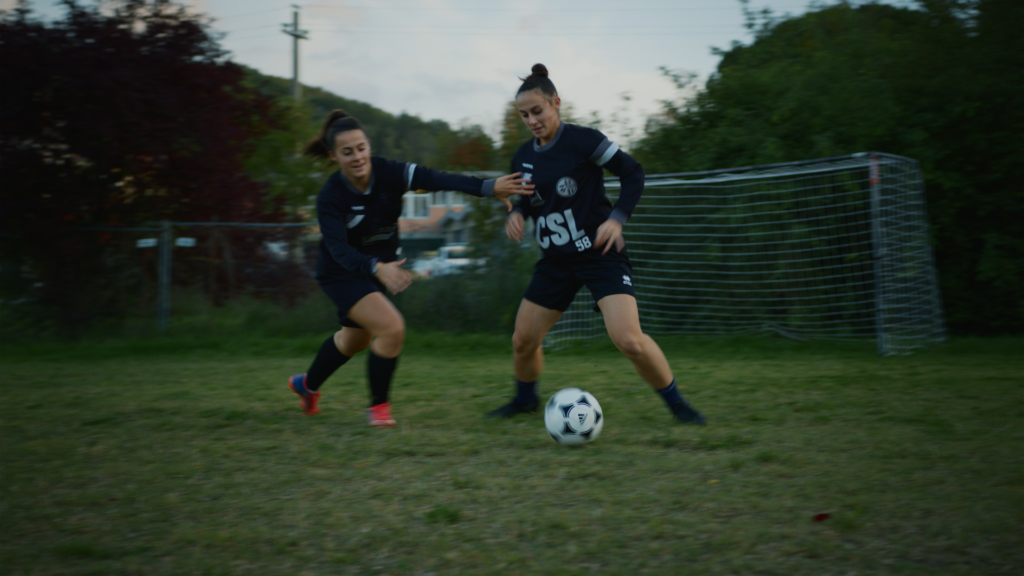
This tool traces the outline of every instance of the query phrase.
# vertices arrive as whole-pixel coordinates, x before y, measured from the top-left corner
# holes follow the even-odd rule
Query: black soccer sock
[[[305,384],[306,388],[312,391],[317,391],[322,384],[339,368],[347,362],[350,358],[339,351],[334,341],[334,335],[325,340],[312,364],[308,370]]]
[[[527,382],[516,380],[517,389],[517,393],[513,401],[520,404],[525,404],[539,400],[536,390],[537,381]]]
[[[669,386],[663,389],[656,391],[663,399],[668,406],[671,407],[677,402],[683,400],[676,386],[676,381],[674,378]]]
[[[388,395],[392,377],[398,362],[398,357],[390,358],[383,358],[376,355],[371,349],[368,360],[368,372],[371,396],[371,406],[377,405],[383,403],[388,402]]]

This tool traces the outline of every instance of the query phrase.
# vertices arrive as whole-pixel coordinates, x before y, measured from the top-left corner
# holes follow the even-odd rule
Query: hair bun
[[[541,77],[548,78],[549,73],[546,67],[542,64],[538,63],[533,66],[531,70],[531,77]]]
[[[329,118],[328,123],[345,118],[350,117],[348,113],[341,109],[335,109],[329,114]]]

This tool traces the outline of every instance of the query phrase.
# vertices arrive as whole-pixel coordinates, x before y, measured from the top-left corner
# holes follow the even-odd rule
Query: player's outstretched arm
[[[479,197],[489,197],[494,196],[511,208],[511,204],[508,198],[513,195],[529,195],[533,193],[533,185],[520,178],[520,173],[510,174],[494,180],[484,180],[474,176],[464,175],[440,171],[413,164],[395,165],[404,167],[408,190],[427,191],[455,190]]]
[[[532,195],[535,187],[529,179],[520,178],[522,172],[516,172],[496,179],[494,187],[494,197],[503,202],[511,212],[513,208],[510,197],[514,195],[525,196]]]

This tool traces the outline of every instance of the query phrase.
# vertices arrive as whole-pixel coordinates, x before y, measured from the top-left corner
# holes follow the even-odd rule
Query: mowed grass
[[[684,393],[711,421],[704,428],[675,425],[661,402],[608,343],[548,354],[542,393],[577,385],[597,395],[607,421],[600,439],[579,449],[562,448],[547,438],[540,415],[495,422],[481,416],[507,399],[512,389],[507,338],[452,340],[436,335],[411,340],[401,360],[392,396],[398,428],[375,430],[365,426],[365,356],[357,357],[325,385],[321,416],[305,418],[285,385],[287,375],[306,369],[320,338],[219,351],[215,340],[170,343],[5,347],[2,371],[2,489],[0,573],[15,574],[908,574],[1021,574],[1024,566],[1024,341],[1020,339],[962,340],[907,356],[878,358],[870,345],[816,345],[764,340],[661,339]]]

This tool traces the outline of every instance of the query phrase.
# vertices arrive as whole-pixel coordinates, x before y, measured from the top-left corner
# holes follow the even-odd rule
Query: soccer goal
[[[833,158],[722,170],[648,176],[643,197],[624,230],[632,264],[643,331],[654,334],[720,335],[774,333],[795,339],[876,340],[880,355],[906,353],[919,346],[945,339],[945,327],[931,250],[920,166],[915,160],[882,153],[868,152]],[[590,292],[584,288],[544,341],[546,346],[557,346],[568,341],[605,335],[602,316],[594,312]],[[606,184],[611,197],[617,192],[618,181],[610,178]]]

